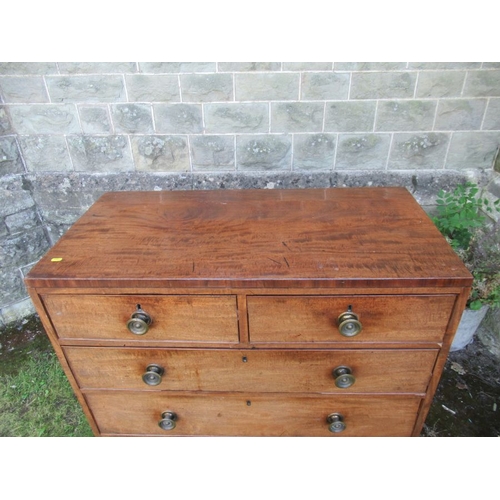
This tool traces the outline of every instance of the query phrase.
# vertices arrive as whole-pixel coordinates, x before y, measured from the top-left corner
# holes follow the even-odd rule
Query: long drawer
[[[238,323],[235,295],[204,296],[200,295],[135,295],[112,296],[88,295],[55,295],[43,295],[43,302],[49,313],[59,338],[64,339],[88,339],[97,340],[110,339],[123,340],[128,342],[153,340],[203,342],[238,342]],[[142,309],[152,319],[146,333],[138,335],[130,332],[126,325],[133,314]]]
[[[382,393],[424,393],[431,376],[438,350],[343,350],[309,351],[245,350],[186,350],[80,347],[64,347],[65,354],[81,389],[113,389],[179,391],[233,391],[341,393],[377,392]]]
[[[378,397],[359,396],[307,397],[276,395],[246,394],[242,395],[214,393],[196,396],[158,393],[119,391],[89,391],[84,394],[102,434],[177,436],[191,435],[234,436],[407,436],[411,434],[421,398],[408,396]],[[345,429],[340,432],[330,432],[328,418],[331,414],[340,415]],[[174,428],[165,431],[159,426],[159,422],[166,419],[172,422],[172,416],[167,413],[175,413]]]
[[[442,342],[456,298],[452,295],[410,295],[406,296],[392,295],[372,296],[251,296],[247,298],[250,341],[255,343],[266,342],[365,342]],[[355,313],[361,325],[361,332],[354,336],[344,336],[339,333],[338,319],[341,314],[350,311]]]

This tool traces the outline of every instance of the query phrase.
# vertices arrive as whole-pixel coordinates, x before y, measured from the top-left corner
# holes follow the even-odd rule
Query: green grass
[[[32,350],[17,366],[16,370],[9,373],[0,373],[0,436],[5,437],[49,437],[92,436],[92,431],[63,371],[54,352],[50,350]]]

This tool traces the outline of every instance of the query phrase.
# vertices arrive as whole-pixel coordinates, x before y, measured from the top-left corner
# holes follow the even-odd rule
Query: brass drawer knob
[[[152,386],[156,386],[160,384],[162,380],[162,376],[164,373],[164,368],[158,365],[154,364],[149,364],[146,368],[146,372],[142,375],[142,379],[147,385]]]
[[[360,333],[362,329],[362,325],[359,319],[358,315],[353,312],[350,305],[347,311],[341,314],[338,318],[338,327],[340,334],[347,337],[351,337],[355,336]]]
[[[143,310],[138,306],[137,310],[133,313],[127,323],[127,327],[130,332],[136,335],[144,335],[148,330],[152,322],[152,318]]]
[[[339,388],[343,389],[351,387],[355,383],[356,379],[352,374],[351,368],[344,366],[339,366],[333,370],[333,376],[335,380],[335,385]]]
[[[346,426],[344,422],[344,417],[339,413],[331,413],[327,418],[327,422],[329,425],[329,430],[333,433],[339,433],[345,430]]]
[[[176,425],[177,416],[174,412],[166,411],[168,412],[163,412],[161,416],[161,419],[158,423],[160,428],[166,431],[168,431],[174,429]]]

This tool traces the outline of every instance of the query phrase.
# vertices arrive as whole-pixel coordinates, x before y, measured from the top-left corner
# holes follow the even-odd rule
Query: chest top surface
[[[323,189],[273,190],[238,190],[155,192],[117,192],[104,194],[70,229],[28,274],[27,283],[32,286],[51,287],[82,287],[91,286],[114,287],[139,286],[164,287],[263,287],[282,286],[305,287],[321,286],[336,287],[393,286],[468,286],[471,282],[470,274],[410,193],[405,188],[328,188]]]

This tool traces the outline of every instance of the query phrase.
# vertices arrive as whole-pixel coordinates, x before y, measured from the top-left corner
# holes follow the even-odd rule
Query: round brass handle
[[[351,387],[355,383],[356,379],[352,374],[351,368],[344,366],[339,366],[333,370],[333,376],[335,380],[335,385],[339,388],[343,389]]]
[[[357,314],[353,313],[350,309],[342,314],[338,317],[338,328],[341,335],[348,337],[352,337],[360,333],[362,329],[362,325]]]
[[[127,323],[127,327],[130,332],[136,335],[144,335],[148,330],[152,322],[152,318],[144,311],[142,309],[138,309],[137,311],[133,313]]]
[[[176,425],[177,416],[174,412],[166,411],[168,412],[163,412],[161,416],[162,417],[160,421],[158,423],[160,428],[166,431],[168,431],[174,429]]]
[[[152,386],[156,386],[160,384],[162,380],[162,376],[164,373],[164,368],[155,364],[151,364],[146,367],[146,372],[142,375],[142,379],[147,385]]]
[[[344,422],[344,417],[339,413],[333,413],[327,416],[327,422],[329,425],[329,430],[333,433],[339,433],[345,430],[346,426]]]

